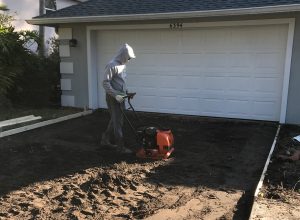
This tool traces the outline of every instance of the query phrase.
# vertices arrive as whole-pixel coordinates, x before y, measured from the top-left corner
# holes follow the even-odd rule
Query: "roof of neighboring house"
[[[52,19],[80,17],[98,17],[121,16],[136,15],[169,14],[193,12],[200,12],[198,13],[209,12],[224,11],[251,10],[253,15],[256,10],[259,14],[259,10],[264,9],[265,13],[274,12],[275,9],[279,9],[276,12],[291,11],[296,11],[300,10],[300,0],[90,0],[85,2],[53,12],[41,16],[35,17],[32,21],[36,19]]]

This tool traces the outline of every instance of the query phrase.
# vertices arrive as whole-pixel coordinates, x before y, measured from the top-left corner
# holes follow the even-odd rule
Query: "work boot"
[[[131,154],[134,152],[128,148],[127,148],[123,146],[121,147],[119,147],[118,152],[122,153],[123,154]]]
[[[117,145],[115,145],[109,142],[111,141],[107,140],[104,134],[102,134],[101,143],[100,144],[104,146],[112,147],[113,148],[117,148]]]

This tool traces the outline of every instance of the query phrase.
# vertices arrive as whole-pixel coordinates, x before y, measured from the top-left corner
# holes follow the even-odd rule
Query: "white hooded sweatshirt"
[[[133,50],[128,44],[126,44],[122,46],[117,54],[106,66],[104,74],[103,86],[107,94],[113,97],[116,97],[116,95],[126,93],[126,71],[125,71],[128,60],[132,58],[136,58]]]

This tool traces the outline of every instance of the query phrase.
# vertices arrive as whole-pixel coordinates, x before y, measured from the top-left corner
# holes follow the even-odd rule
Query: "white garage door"
[[[138,92],[134,102],[136,109],[142,111],[208,116],[279,121],[280,114],[284,67],[287,41],[288,25],[265,25],[265,26],[221,27],[174,30],[163,29],[157,30],[121,30],[99,31],[97,36],[99,91],[99,107],[106,107],[103,88],[102,87],[103,71],[106,64],[113,56],[121,45],[126,42],[133,47],[138,58],[130,62],[127,67],[127,79],[129,90]]]

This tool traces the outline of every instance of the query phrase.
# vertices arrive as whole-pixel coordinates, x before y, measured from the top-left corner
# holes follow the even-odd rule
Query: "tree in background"
[[[11,24],[14,18],[8,13],[2,10],[0,13],[0,102],[6,97],[15,105],[28,105],[36,107],[45,106],[51,103],[57,104],[59,102],[58,97],[59,97],[57,87],[59,83],[59,58],[56,47],[57,45],[53,44],[54,52],[47,57],[42,57],[31,51],[24,46],[35,41],[39,46],[41,41],[38,32],[34,31],[21,31],[17,32]]]
[[[15,32],[11,24],[13,20],[12,16],[4,12],[0,12],[0,96],[6,95],[8,89],[13,85],[13,81],[17,74],[21,72],[22,68],[21,63],[19,59],[27,52],[23,47],[23,42],[20,38],[19,33]]]

